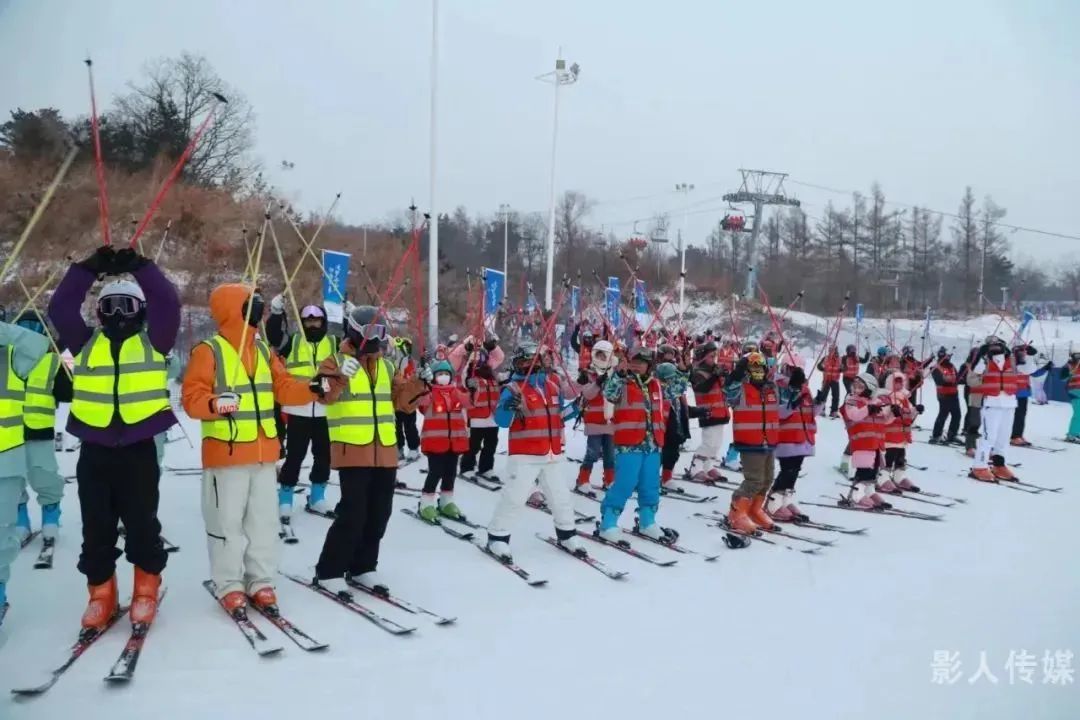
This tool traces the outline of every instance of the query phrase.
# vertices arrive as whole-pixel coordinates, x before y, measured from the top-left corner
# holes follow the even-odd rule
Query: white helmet
[[[134,298],[143,303],[147,302],[145,296],[141,288],[137,283],[130,280],[112,280],[104,285],[101,289],[98,297],[99,303],[104,297],[115,296],[126,296]]]
[[[596,371],[602,373],[606,372],[616,365],[617,361],[614,355],[614,347],[608,340],[599,340],[591,347],[591,367]],[[600,360],[597,356],[598,352],[606,356],[606,360]]]

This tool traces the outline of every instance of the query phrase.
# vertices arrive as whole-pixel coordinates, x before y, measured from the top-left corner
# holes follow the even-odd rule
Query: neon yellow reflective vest
[[[313,378],[316,374],[318,366],[328,357],[337,352],[337,339],[332,336],[325,336],[316,344],[307,341],[302,332],[294,334],[289,354],[286,360],[286,369],[294,377],[305,379]]]
[[[376,367],[376,376],[373,385],[363,364],[336,402],[327,406],[327,418],[330,441],[353,445],[368,445],[374,441],[377,429],[380,444],[384,446],[396,445],[396,425],[394,409],[391,397],[393,368],[387,360],[380,358]],[[340,367],[342,360],[340,355],[337,359]]]
[[[32,430],[41,430],[54,428],[56,403],[53,393],[55,379],[60,363],[60,357],[55,352],[48,352],[41,359],[29,375],[26,382],[25,404],[23,410],[25,426]]]
[[[98,328],[76,357],[73,370],[73,396],[71,414],[89,427],[106,428],[111,424],[117,407],[123,423],[130,425],[136,424],[170,408],[165,357],[153,348],[145,331],[129,338],[121,345],[118,364],[113,361],[109,340]]]
[[[273,381],[269,351],[265,343],[255,339],[256,360],[254,377],[249,377],[245,369],[237,366],[241,362],[237,352],[229,342],[218,334],[203,343],[210,347],[213,353],[215,366],[215,395],[229,391],[232,378],[240,378],[240,382],[234,390],[240,397],[238,410],[226,417],[202,422],[202,438],[211,438],[225,442],[253,442],[257,440],[259,428],[269,438],[277,438],[277,432],[274,415]]]
[[[13,364],[14,347],[8,346],[0,349],[0,453],[24,444],[23,411],[25,388],[24,381],[15,374]]]

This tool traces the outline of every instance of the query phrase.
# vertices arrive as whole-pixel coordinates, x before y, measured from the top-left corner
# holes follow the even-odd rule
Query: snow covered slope
[[[283,611],[305,631],[332,645],[324,654],[305,654],[258,617],[268,636],[286,644],[280,657],[259,659],[199,584],[208,574],[196,476],[165,474],[160,513],[166,537],[181,547],[164,572],[169,591],[130,686],[108,687],[101,681],[128,635],[123,622],[86,653],[47,695],[23,702],[0,696],[0,719],[74,718],[93,720],[225,718],[412,718],[525,719],[790,717],[801,720],[949,718],[1076,718],[1080,704],[1077,687],[1043,684],[1043,652],[1080,651],[1080,573],[1075,572],[1080,498],[1079,446],[1052,453],[1017,449],[1008,454],[1022,480],[1065,490],[1031,495],[964,479],[967,461],[958,451],[916,443],[909,456],[932,469],[910,475],[922,488],[969,499],[948,510],[898,499],[898,506],[942,513],[944,522],[927,522],[807,506],[814,520],[870,529],[864,537],[801,531],[837,542],[817,557],[756,543],[746,550],[726,550],[715,531],[690,514],[726,509],[727,492],[705,507],[665,499],[660,522],[680,530],[685,546],[721,553],[713,564],[636,541],[649,554],[679,559],[676,566],[662,569],[590,543],[590,552],[631,575],[614,582],[536,539],[534,532],[550,532],[550,517],[523,507],[513,541],[517,562],[550,582],[533,589],[472,547],[395,511],[379,566],[398,595],[457,618],[457,624],[439,627],[368,597],[361,601],[419,629],[411,637],[395,637],[288,580],[278,586]],[[23,551],[14,565],[0,661],[0,688],[14,687],[61,662],[75,634],[85,599],[84,579],[75,569],[80,540],[76,485],[69,485],[54,570],[32,569],[36,544]],[[805,501],[840,492],[835,466],[845,439],[840,420],[823,420],[818,457],[809,460],[797,490]],[[307,574],[316,558],[329,521],[298,511],[294,524],[301,543],[283,548],[282,568]],[[1031,409],[1027,437],[1038,444],[1059,446],[1069,410],[1056,404]],[[471,518],[486,523],[496,495],[461,482],[458,501]],[[932,663],[938,651],[959,652],[959,679],[952,684],[934,684]],[[1031,686],[1005,669],[1010,652],[1023,650],[1037,658]],[[167,465],[195,467],[199,457],[182,438],[168,445]],[[968,680],[978,669],[981,651],[998,682]],[[400,473],[413,486],[420,484],[421,461]],[[582,456],[583,435],[571,432],[570,456]],[[120,559],[122,593],[130,589],[131,567]],[[578,509],[595,514],[599,505],[577,497]],[[61,465],[72,473],[77,453],[65,453]],[[570,484],[577,467],[568,461],[562,471]],[[188,434],[197,441],[198,424],[185,419]],[[416,502],[399,496],[399,509]]]

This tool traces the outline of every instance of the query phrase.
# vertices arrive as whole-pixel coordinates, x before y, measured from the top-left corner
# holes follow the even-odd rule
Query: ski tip
[[[533,579],[527,581],[527,585],[534,587],[542,587],[547,585],[548,581],[547,579]]]

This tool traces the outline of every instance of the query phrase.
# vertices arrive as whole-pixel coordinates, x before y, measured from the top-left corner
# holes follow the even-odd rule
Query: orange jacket
[[[197,420],[221,419],[210,407],[215,396],[214,389],[216,369],[212,349],[201,342],[193,348],[183,380],[181,402],[188,415]],[[211,438],[202,439],[202,465],[206,468],[275,462],[279,458],[280,447],[278,439],[266,437],[260,428],[258,440],[252,442],[231,444]],[[223,284],[214,289],[209,298],[211,314],[218,327],[219,334],[235,348],[239,347],[244,325],[242,309],[250,290],[242,284]],[[291,377],[277,354],[271,353],[271,368],[275,401],[282,405],[304,405],[319,399],[308,389],[308,381]],[[245,369],[250,374],[254,368],[254,337],[257,330],[249,327],[245,339],[245,348],[241,354]]]

